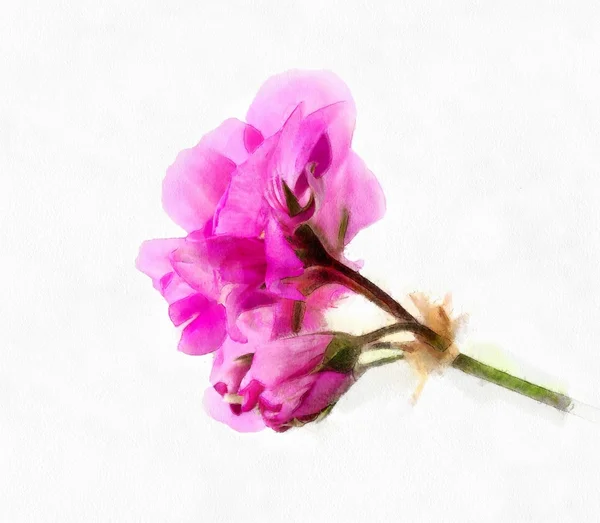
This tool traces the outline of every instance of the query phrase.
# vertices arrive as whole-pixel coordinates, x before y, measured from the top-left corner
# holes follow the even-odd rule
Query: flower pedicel
[[[361,230],[383,217],[386,201],[377,179],[351,147],[355,121],[355,106],[348,88],[335,74],[324,71],[291,71],[268,79],[258,92],[247,113],[246,122],[231,118],[203,137],[196,146],[181,152],[168,170],[163,185],[163,206],[168,215],[187,232],[186,237],[150,240],[142,244],[136,263],[167,301],[169,317],[175,326],[183,326],[178,350],[190,355],[214,354],[211,382],[204,399],[210,415],[239,431],[253,431],[268,427],[280,432],[324,417],[361,374],[371,367],[406,359],[421,377],[416,399],[428,375],[449,365],[525,395],[563,411],[571,411],[575,402],[566,396],[535,385],[460,354],[454,342],[460,321],[452,319],[449,300],[438,306],[422,295],[411,296],[421,318],[416,318],[388,294],[357,272],[360,267],[344,257],[344,248]],[[361,294],[395,318],[395,323],[362,336],[327,331],[325,312],[347,293]],[[385,337],[396,332],[411,332],[415,340],[402,343],[385,342]]]

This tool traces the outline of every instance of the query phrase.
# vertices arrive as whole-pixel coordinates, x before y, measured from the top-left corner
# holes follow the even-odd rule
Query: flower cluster
[[[196,146],[181,152],[168,170],[163,185],[163,207],[170,217],[188,233],[182,238],[149,240],[141,245],[136,267],[151,278],[154,286],[167,301],[170,320],[182,328],[179,350],[192,355],[215,353],[210,387],[204,396],[210,415],[240,431],[258,430],[267,426],[279,431],[313,420],[327,411],[355,380],[346,356],[357,353],[351,338],[324,333],[324,313],[348,290],[339,268],[356,269],[344,256],[344,248],[361,229],[380,219],[386,206],[379,183],[351,147],[356,108],[346,85],[331,72],[291,71],[271,78],[262,86],[247,112],[246,122],[231,118],[203,137]]]

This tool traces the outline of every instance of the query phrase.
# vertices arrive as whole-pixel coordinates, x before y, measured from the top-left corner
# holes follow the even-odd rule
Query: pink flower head
[[[247,121],[266,138],[248,160],[237,168],[215,214],[215,233],[241,237],[264,237],[266,244],[266,285],[272,292],[302,301],[305,294],[297,286],[286,284],[291,279],[303,276],[306,268],[316,264],[315,260],[300,259],[297,251],[306,246],[290,240],[301,223],[308,225],[318,241],[331,256],[341,260],[344,248],[359,231],[380,218],[385,208],[383,193],[375,177],[351,148],[355,119],[355,106],[347,86],[334,74],[327,72],[291,71],[271,78],[262,87],[248,110]]]
[[[333,335],[317,334],[299,336],[268,341],[256,339],[248,344],[226,342],[215,358],[211,379],[214,388],[207,391],[206,402],[210,413],[217,419],[241,431],[254,431],[266,426],[278,431],[283,431],[295,425],[312,421],[335,404],[339,398],[355,381],[350,368],[331,368],[323,367],[328,348],[332,346]]]
[[[179,349],[189,355],[215,352],[214,387],[206,402],[214,416],[243,431],[256,426],[257,411],[263,424],[279,429],[287,427],[291,420],[306,419],[324,408],[349,384],[346,374],[333,371],[309,372],[298,364],[298,355],[281,363],[282,353],[294,354],[303,347],[318,360],[327,344],[324,338],[286,338],[292,334],[308,334],[325,326],[324,313],[344,292],[324,275],[323,268],[331,259],[342,260],[344,248],[358,231],[382,217],[385,205],[382,191],[374,176],[351,148],[356,109],[347,86],[333,73],[321,71],[292,71],[270,78],[259,90],[247,113],[247,123],[231,118],[203,137],[196,146],[180,152],[163,181],[163,206],[168,215],[188,233],[185,238],[147,240],[142,246],[136,262],[138,269],[148,275],[169,304],[169,317],[176,326],[183,326]],[[267,368],[283,364],[287,374],[266,376]]]

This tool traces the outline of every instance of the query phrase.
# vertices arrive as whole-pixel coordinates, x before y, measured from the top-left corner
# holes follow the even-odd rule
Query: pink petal
[[[248,354],[254,353],[257,349],[257,345],[250,343],[239,343],[227,337],[216,354],[210,377],[211,382],[218,392],[234,394],[238,392],[241,381],[250,367],[250,362],[239,358]]]
[[[220,293],[221,287],[221,283],[215,268],[206,260],[206,254],[199,243],[187,242],[171,254],[170,260],[175,273],[189,285],[197,291],[212,298],[217,299]]]
[[[245,322],[241,320],[241,316],[249,312],[259,308],[269,307],[275,304],[278,298],[271,293],[251,286],[236,286],[228,295],[226,299],[227,319],[227,327],[229,336],[234,340],[243,343],[248,342],[248,335],[240,327],[249,322],[247,317]],[[253,315],[249,327],[257,333],[271,331],[272,314],[267,316],[268,320],[265,321],[261,315]]]
[[[174,271],[193,287],[210,296],[215,297],[219,295],[223,284],[227,283],[250,284],[258,284],[264,281],[266,266],[264,241],[251,238],[238,238],[222,236],[203,237],[202,234],[193,233],[188,236],[188,241],[171,254],[171,260]]]
[[[265,281],[267,288],[272,292],[286,298],[297,300],[304,300],[304,296],[300,292],[291,282],[284,281],[285,279],[299,276],[304,273],[304,265],[298,258],[293,249],[287,240],[284,232],[281,226],[277,220],[271,219],[267,224],[265,235],[265,250],[267,262]]]
[[[353,382],[351,375],[327,371],[329,372],[320,372],[309,392],[303,398],[299,407],[294,411],[293,416],[298,418],[319,413],[328,406],[336,402],[343,393],[350,387]]]
[[[212,306],[212,302],[204,296],[198,293],[195,293],[173,303],[169,307],[169,316],[174,325],[178,326],[201,314],[206,308],[210,308]]]
[[[240,165],[233,174],[230,184],[218,205],[214,220],[214,230],[216,235],[227,235],[239,237],[259,237],[263,231],[268,214],[268,205],[264,197],[267,181],[270,175],[270,163],[279,137],[275,136],[265,141],[244,164]]]
[[[141,244],[135,264],[137,269],[151,278],[154,286],[157,290],[161,290],[162,286],[160,281],[165,275],[174,272],[168,256],[186,241],[182,238],[170,238],[168,239],[155,239],[146,241]]]
[[[317,374],[312,375],[305,375],[286,381],[271,389],[265,390],[261,395],[259,401],[259,406],[263,419],[268,426],[276,430],[283,424],[288,422],[292,419],[294,412],[301,403],[303,398],[310,390],[317,378]]]
[[[214,301],[212,304],[204,308],[202,312],[183,329],[180,341],[178,347],[180,351],[190,355],[203,355],[215,351],[224,341],[226,334],[226,321],[225,308]]]
[[[150,240],[143,243],[140,248],[139,254],[136,260],[136,267],[142,272],[152,278],[153,285],[164,297],[168,303],[172,303],[185,297],[195,293],[195,290],[185,283],[178,275],[174,274],[172,265],[169,259],[171,253],[180,246],[184,245],[185,240],[181,238],[173,239],[160,239]]]
[[[302,177],[308,164],[311,169],[311,177],[318,178],[323,176],[330,170],[338,169],[344,162],[349,152],[355,123],[355,117],[354,106],[348,102],[342,101],[320,108],[304,118],[302,111],[303,105],[298,106],[283,126],[278,144],[273,159],[272,173],[285,181],[289,187],[293,189],[297,197],[300,198]]]
[[[233,161],[200,142],[195,147],[181,151],[172,165],[168,168],[166,176],[163,182],[163,207],[172,220],[187,231],[202,229],[213,216],[219,201],[225,192],[236,166]]]
[[[289,299],[279,299],[274,308],[273,318],[274,318],[271,336],[272,341],[273,340],[296,334],[295,329],[295,320],[294,315],[298,314],[295,308],[297,303],[305,309],[305,302]],[[305,324],[304,318],[305,314],[305,310],[301,314],[301,328],[299,332],[307,329],[301,329]]]
[[[191,287],[181,278],[176,273],[171,273],[160,281],[163,286],[161,292],[167,303],[171,304],[186,297],[196,293],[196,290]]]
[[[204,404],[205,408],[211,417],[220,422],[226,424],[238,432],[256,432],[265,428],[265,425],[259,414],[255,411],[245,412],[238,415],[233,414],[230,407],[214,389],[211,387],[206,390],[204,397]]]
[[[221,279],[227,282],[244,284],[263,283],[266,269],[265,245],[262,240],[251,238],[233,238],[216,236],[206,239],[208,260],[219,272]]]
[[[310,222],[313,226],[330,252],[340,254],[344,248],[359,231],[380,219],[385,211],[385,198],[379,183],[373,174],[353,151],[349,153],[343,166],[338,171],[333,170],[324,177],[325,189],[319,206]],[[342,224],[345,214],[347,218],[347,225],[343,235]]]
[[[264,387],[261,383],[256,380],[252,380],[244,389],[240,391],[243,397],[243,402],[241,408],[241,412],[247,412],[255,408],[257,405],[260,394],[264,391]]]
[[[337,102],[344,101],[348,102],[353,112],[355,112],[354,103],[349,89],[339,77],[330,71],[312,71],[292,70],[269,78],[260,88],[248,111],[246,121],[260,130],[265,137],[275,134],[283,125],[291,113],[300,103],[304,103],[305,114],[311,113],[321,108]]]
[[[329,284],[321,287],[314,291],[306,298],[305,305],[305,309],[302,324],[302,328],[300,332],[315,332],[325,329],[326,325],[325,313],[327,309],[335,307],[337,302],[345,296],[348,292],[346,288],[340,285],[335,285]]]
[[[300,103],[292,112],[285,122],[279,134],[279,138],[272,162],[271,175],[278,180],[283,178],[290,188],[295,187],[298,176],[302,171],[302,167],[299,171],[295,168],[298,155],[302,152],[302,148],[311,137],[302,132],[304,112],[304,104]]]
[[[276,386],[286,380],[311,372],[321,360],[327,346],[332,339],[331,335],[312,334],[277,340],[263,346],[255,353],[251,368],[242,384],[243,388],[254,379],[258,381],[268,388]]]
[[[249,125],[234,118],[231,118],[226,120],[216,129],[204,136],[200,142],[200,144],[208,149],[212,149],[223,156],[231,160],[238,165],[246,161],[249,155],[262,143],[263,139],[260,131]]]
[[[328,176],[328,172],[339,169],[349,153],[355,124],[355,117],[354,106],[347,102],[339,102],[320,109],[308,115],[303,122],[300,131],[302,141],[296,158],[296,170],[302,170],[307,164],[312,165],[312,175],[316,178]]]

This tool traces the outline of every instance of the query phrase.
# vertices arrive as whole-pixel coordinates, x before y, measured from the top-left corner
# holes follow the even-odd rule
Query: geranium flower
[[[360,346],[354,337],[329,334],[309,334],[267,341],[258,331],[247,345],[229,340],[225,342],[215,358],[211,378],[212,388],[208,389],[205,396],[205,403],[212,416],[240,431],[257,431],[267,426],[279,432],[315,420],[329,411],[341,396],[355,381],[353,369],[360,352]]]
[[[300,332],[302,325],[297,322],[300,307],[304,311],[330,305],[341,292],[333,286],[328,297],[311,300],[306,299],[322,282],[303,281],[303,291],[285,281],[302,276],[307,268],[318,264],[302,254],[316,242],[332,256],[341,258],[344,247],[360,228],[379,218],[383,211],[383,196],[376,180],[350,148],[355,113],[354,104],[346,86],[331,73],[295,71],[272,78],[262,87],[248,111],[248,124],[231,118],[204,137],[195,147],[182,151],[168,171],[163,186],[163,205],[169,216],[189,233],[186,238],[148,241],[142,245],[137,264],[139,269],[152,277],[154,285],[170,303],[169,314],[175,325],[185,324],[179,348],[189,354],[203,354],[216,350],[228,335],[232,340],[246,343],[247,339],[236,324],[241,313],[259,307],[275,307],[279,312],[278,321],[272,325],[273,335]],[[310,231],[308,241],[304,241],[296,230]]]
[[[571,398],[503,372],[460,353],[454,339],[458,323],[448,314],[449,301],[437,306],[417,293],[412,297],[421,317],[419,321],[395,299],[359,273],[357,264],[345,259],[344,249],[358,232],[382,217],[386,206],[380,184],[351,147],[355,121],[355,104],[346,85],[332,73],[324,71],[292,71],[272,77],[261,87],[247,113],[246,122],[231,118],[203,137],[196,146],[181,152],[168,170],[163,185],[163,206],[171,218],[187,232],[185,237],[144,241],[136,263],[167,301],[170,320],[182,329],[179,350],[192,355],[214,353],[213,368],[204,402],[212,416],[239,431],[255,431],[267,426],[279,432],[323,417],[363,372],[372,367],[406,358],[422,378],[414,397],[419,395],[427,376],[451,366],[567,412],[577,404]],[[348,291],[359,293],[393,316],[397,322],[360,336],[327,332],[324,313]],[[410,331],[415,339],[405,343],[381,341],[387,336],[400,331]]]
[[[385,209],[383,193],[376,179],[351,147],[355,121],[355,106],[347,86],[334,74],[327,72],[292,71],[269,79],[260,90],[248,111],[246,120],[266,138],[248,161],[238,167],[215,215],[215,232],[233,237],[265,237],[267,258],[266,285],[270,291],[301,301],[316,286],[314,281],[301,280],[301,285],[290,285],[290,279],[298,279],[305,274],[305,269],[326,264],[328,256],[343,261],[343,249],[360,230],[381,218]],[[319,271],[312,271],[314,275],[323,276]]]

